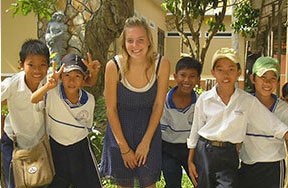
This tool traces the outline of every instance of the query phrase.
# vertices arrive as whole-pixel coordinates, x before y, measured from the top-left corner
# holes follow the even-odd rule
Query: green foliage
[[[103,131],[105,127],[107,122],[106,109],[104,96],[99,96],[96,102],[96,107],[94,115],[95,122],[96,120],[97,129],[100,129],[100,131]]]
[[[193,185],[190,180],[187,174],[184,173],[182,179],[182,187],[185,188],[193,188]],[[109,180],[103,180],[102,182],[105,188],[117,188],[117,186],[112,184],[113,183]],[[165,181],[163,175],[161,175],[160,182],[159,180],[156,184],[156,188],[164,188],[165,186]]]
[[[34,12],[40,19],[45,18],[50,21],[52,13],[55,11],[55,4],[57,0],[16,0],[16,2],[11,4],[8,10],[6,10],[6,12],[11,11],[13,11],[13,16],[21,14],[25,16],[29,14],[30,12]]]
[[[5,106],[1,106],[1,115],[3,116],[7,116],[9,111],[8,112],[8,108],[7,105],[3,105]]]
[[[219,31],[225,31],[225,26],[223,22],[225,15],[228,0],[165,0],[162,4],[162,8],[172,16],[168,16],[167,23],[171,30],[177,30],[181,37],[181,45],[185,45],[188,49],[192,57],[198,60],[202,63],[205,61],[205,57],[211,41],[214,35]],[[205,44],[201,44],[200,35],[201,29],[204,24],[209,25],[208,32],[208,36],[205,40]],[[191,33],[191,40],[184,34],[188,28]],[[214,8],[215,14],[211,16],[211,12]],[[207,12],[209,12],[209,18],[207,19]],[[170,22],[173,21],[174,25]]]
[[[212,32],[215,28],[216,29],[219,31],[225,31],[226,29],[225,25],[222,23],[221,23],[218,25],[215,19],[215,18],[212,17],[208,19],[204,22],[209,26],[208,32]]]
[[[199,95],[203,93],[205,90],[201,87],[198,85],[196,85],[193,90]]]
[[[237,6],[234,13],[235,18],[237,18],[237,22],[236,20],[232,25],[233,30],[234,28],[235,33],[240,33],[242,36],[247,37],[254,38],[256,35],[259,18],[260,14],[260,10],[258,9],[254,9],[250,4],[248,0],[247,0],[245,1],[244,1],[238,5]]]
[[[89,135],[93,148],[97,161],[99,162],[101,161],[101,157],[103,145],[104,135],[105,135],[105,131],[107,120],[105,104],[104,97],[102,96],[100,96],[96,102],[96,108],[94,113],[94,117],[95,123],[93,126],[92,131]]]

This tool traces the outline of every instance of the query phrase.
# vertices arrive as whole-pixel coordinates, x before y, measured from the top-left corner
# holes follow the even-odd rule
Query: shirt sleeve
[[[90,98],[89,101],[90,102],[93,104],[91,109],[89,119],[87,123],[87,126],[89,129],[92,128],[93,122],[94,113],[95,105],[95,100],[93,95],[90,95],[89,98]]]
[[[251,106],[249,114],[247,115],[248,119],[248,126],[253,126],[253,130],[257,130],[258,133],[266,135],[273,136],[279,139],[283,139],[284,134],[288,131],[288,125],[285,124],[278,119],[276,115],[275,115],[266,108],[256,97]]]
[[[195,107],[194,115],[193,119],[193,123],[191,129],[189,137],[187,140],[187,147],[191,149],[195,148],[197,144],[199,137],[198,131],[204,126],[205,122],[206,122],[205,117],[203,110],[203,102],[201,96],[200,97],[197,101]]]
[[[3,101],[7,99],[11,96],[11,92],[12,78],[6,78],[5,80],[1,82],[1,101]]]

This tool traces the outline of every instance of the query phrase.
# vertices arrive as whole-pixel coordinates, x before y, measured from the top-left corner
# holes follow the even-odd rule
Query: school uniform
[[[222,101],[216,90],[217,85],[210,90],[201,94],[196,103],[192,128],[190,135],[187,141],[188,148],[195,148],[195,152],[194,161],[199,175],[198,180],[199,187],[203,188],[222,187],[228,188],[231,187],[238,187],[237,170],[239,163],[238,155],[235,144],[243,142],[246,135],[248,125],[263,131],[263,133],[267,134],[279,139],[283,138],[284,134],[288,131],[288,127],[283,123],[259,102],[258,99],[242,90],[237,87],[230,98],[229,104],[225,105]],[[276,126],[271,127],[271,123]]]
[[[47,121],[50,137],[50,142],[56,174],[52,182],[49,186],[49,188],[65,188],[72,184],[78,188],[96,188],[101,187],[101,185],[96,161],[92,151],[89,141],[87,137],[88,133],[88,128],[91,128],[93,121],[94,109],[95,103],[94,96],[81,89],[79,92],[79,102],[76,104],[72,104],[67,98],[65,94],[63,85],[61,82],[57,87],[47,92],[45,99],[45,104],[47,117]]]
[[[164,187],[169,188],[181,187],[182,173],[182,166],[188,175],[189,175],[188,165],[187,161],[188,159],[189,151],[187,147],[187,139],[190,133],[193,120],[194,110],[195,103],[198,96],[193,90],[191,96],[192,102],[187,107],[179,109],[175,105],[172,99],[173,94],[177,89],[177,85],[167,93],[166,100],[164,105],[163,114],[160,120],[161,129],[162,135],[162,170],[165,180],[166,185]]]
[[[241,167],[239,170],[239,180],[241,187],[250,188],[258,187],[273,188],[279,188],[284,186],[285,166],[284,160],[286,155],[286,150],[284,140],[275,138],[273,135],[264,133],[261,129],[257,129],[257,127],[250,126],[248,125],[246,136],[243,143],[240,151]],[[288,105],[283,101],[279,99],[274,95],[275,102],[269,110],[273,113],[283,122],[288,126]],[[273,127],[274,123],[269,126]]]
[[[7,104],[9,111],[9,113],[5,119],[4,128],[4,134],[1,140],[1,150],[4,163],[4,173],[5,177],[6,187],[8,187],[10,181],[10,187],[13,188],[14,186],[12,167],[10,170],[10,163],[12,158],[13,146],[13,134],[15,134],[17,141],[18,147],[23,148],[28,148],[32,147],[38,143],[42,137],[44,133],[44,117],[42,112],[35,111],[31,102],[31,98],[32,92],[28,87],[25,82],[25,72],[21,71],[13,76],[8,78],[1,82],[1,101],[7,100]],[[39,87],[41,87],[46,82],[46,78],[40,82]],[[11,177],[9,182],[9,176]]]

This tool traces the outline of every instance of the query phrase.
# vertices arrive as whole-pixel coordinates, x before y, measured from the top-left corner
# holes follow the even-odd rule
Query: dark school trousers
[[[77,188],[101,188],[101,182],[98,171],[97,166],[95,166],[90,152],[88,143],[88,139],[86,138],[72,145],[67,146],[57,143],[54,139],[50,137],[50,144],[56,173],[51,184],[47,187],[52,188],[68,188],[71,184]]]
[[[284,187],[285,167],[285,163],[284,159],[279,161],[273,162],[259,162],[254,164],[248,165],[250,164],[241,163],[241,167],[238,172],[239,172],[239,183],[241,187],[250,188],[264,187],[267,188],[282,188]]]
[[[189,177],[188,162],[189,149],[187,147],[187,143],[170,143],[163,141],[162,142],[162,170],[165,181],[165,188],[181,188],[182,176],[182,167],[183,167]]]
[[[1,139],[1,154],[3,161],[4,173],[6,188],[13,188],[15,187],[14,182],[12,168],[12,166],[10,166],[12,157],[13,147],[13,141],[8,137],[6,133],[4,133]]]
[[[238,182],[237,171],[239,164],[239,159],[235,144],[225,143],[225,146],[220,147],[212,145],[210,141],[200,137],[196,147],[195,153],[194,160],[198,174],[198,178],[197,179],[199,188],[238,188]]]

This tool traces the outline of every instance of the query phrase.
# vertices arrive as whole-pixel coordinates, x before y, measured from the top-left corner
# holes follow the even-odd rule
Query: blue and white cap
[[[87,68],[85,64],[83,63],[82,58],[82,57],[76,54],[67,54],[62,58],[61,65],[64,64],[65,64],[63,71],[63,72],[67,72],[66,73],[74,70],[78,70],[83,73],[84,76],[88,75],[87,74]]]

